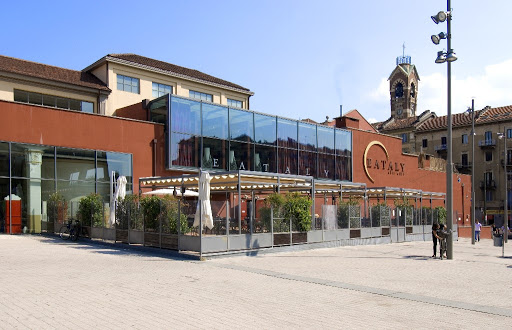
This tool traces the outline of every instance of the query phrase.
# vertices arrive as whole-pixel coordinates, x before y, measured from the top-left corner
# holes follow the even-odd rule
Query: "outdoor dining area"
[[[238,170],[223,172],[206,172],[170,177],[139,178],[140,191],[134,209],[125,213],[118,211],[116,219],[117,239],[126,243],[143,245],[197,253],[201,255],[246,251],[304,244],[329,245],[342,245],[373,244],[430,239],[430,227],[433,222],[442,222],[446,214],[443,207],[445,195],[441,193],[391,187],[369,188],[365,184],[345,181],[333,181],[304,176]],[[117,208],[122,210],[127,204],[119,200]],[[135,230],[134,221],[140,223]],[[154,205],[149,208],[150,200]],[[133,220],[136,213],[138,220]]]

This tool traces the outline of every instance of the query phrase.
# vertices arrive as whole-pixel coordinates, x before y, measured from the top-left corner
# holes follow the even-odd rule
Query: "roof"
[[[386,122],[382,123],[381,127],[378,128],[379,131],[388,131],[393,130],[404,129],[412,126],[417,122],[418,118],[417,116],[413,116],[415,117],[410,117],[402,119],[396,119],[395,117],[394,121]]]
[[[416,75],[418,82],[420,79],[420,78],[416,68],[415,65],[411,64],[404,63],[397,65],[388,78],[389,81],[398,69],[399,70],[405,74],[407,76],[408,76],[412,73],[414,73]]]
[[[500,107],[493,108],[487,107],[482,110],[479,115],[475,120],[475,124],[482,124],[492,122],[508,120],[512,120],[512,105]]]
[[[343,117],[345,117],[355,119],[360,121],[359,128],[363,130],[375,132],[377,132],[376,128],[373,125],[367,121],[365,117],[361,115],[361,114],[357,109],[353,109],[343,115]]]
[[[203,81],[209,83],[220,85],[247,92],[251,92],[249,89],[244,87],[222,79],[206,74],[197,70],[187,68],[135,54],[125,53],[127,54],[109,54],[99,61],[100,62],[103,60],[109,61],[130,63],[135,65],[164,71],[167,73]],[[91,66],[85,69],[86,70],[91,69]]]
[[[31,77],[44,79],[78,86],[92,88],[107,91],[111,90],[99,79],[90,73],[62,68],[34,62],[0,55],[0,71]]]

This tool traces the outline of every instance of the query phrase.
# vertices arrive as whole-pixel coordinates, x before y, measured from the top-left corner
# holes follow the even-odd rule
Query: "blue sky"
[[[406,55],[410,55],[420,74],[418,111],[431,110],[440,115],[446,114],[446,64],[434,64],[437,51],[446,48],[446,40],[437,46],[431,42],[430,36],[446,30],[446,23],[434,24],[429,16],[446,9],[446,1],[435,0],[385,1],[376,0],[358,1],[242,0],[234,1],[171,1],[25,1],[21,3],[12,1],[2,4],[5,14],[0,22],[1,34],[0,54],[71,69],[80,70],[109,53],[134,53],[198,70],[249,88],[256,94],[250,100],[252,110],[298,119],[310,118],[317,121],[338,116],[341,104],[344,112],[357,108],[368,120],[386,120],[390,114],[388,84],[387,79],[395,66],[395,58],[401,54],[404,42]],[[512,45],[510,41],[512,0],[453,0],[452,45],[459,59],[452,64],[452,108],[454,113],[464,111],[475,96],[475,107],[512,105]]]

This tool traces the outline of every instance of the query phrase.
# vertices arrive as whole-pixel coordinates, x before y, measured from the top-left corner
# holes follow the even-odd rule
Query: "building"
[[[210,252],[271,246],[283,241],[289,244],[357,240],[385,242],[425,238],[434,219],[433,208],[443,206],[445,174],[430,169],[428,161],[402,152],[402,139],[377,133],[357,111],[333,120],[334,127],[280,117],[250,110],[249,98],[253,93],[243,87],[188,69],[178,72],[173,65],[133,55],[108,55],[82,71],[75,71],[4,57],[0,58],[0,84],[2,88],[0,136],[0,196],[6,196],[0,221],[4,230],[13,233],[24,231],[34,233],[57,230],[65,220],[75,216],[81,198],[95,192],[103,197],[104,216],[95,223],[89,222],[88,236],[153,245],[194,249],[203,242],[201,235],[206,235]],[[198,171],[206,171],[212,174],[212,206],[216,227],[199,231],[191,229],[186,232],[162,232],[162,226],[150,228],[149,224],[119,223],[114,227],[109,214],[113,181],[120,176],[127,177],[127,191],[143,193],[162,186],[181,191],[197,190]],[[311,200],[311,227],[305,233],[292,228],[285,232],[274,233],[273,227],[264,221],[260,212],[266,198],[273,192],[298,192]],[[463,218],[470,210],[460,186],[454,186],[454,212]],[[349,220],[337,215],[339,204],[357,200],[358,213]],[[67,202],[54,216],[50,216],[50,207],[57,195]],[[385,220],[372,215],[375,207],[387,209]],[[194,218],[195,208],[180,211],[186,221]],[[470,187],[470,178],[464,174],[452,177]]]

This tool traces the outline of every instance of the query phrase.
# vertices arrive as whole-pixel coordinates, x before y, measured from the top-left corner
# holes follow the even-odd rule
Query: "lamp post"
[[[471,107],[467,109],[466,114],[471,112],[472,124],[471,135],[472,139],[471,140],[472,149],[471,172],[471,218],[471,242],[474,246],[475,242],[475,200],[476,202],[475,195],[475,158],[475,131],[474,124],[475,120],[474,109],[474,99],[472,99],[472,103]]]
[[[504,218],[502,244],[502,257],[504,257],[504,251],[505,243],[508,238],[508,194],[507,183],[508,175],[507,164],[508,166],[507,157],[507,130],[504,126],[504,133],[498,133],[499,138],[504,140],[504,175],[505,179],[504,184]]]
[[[436,25],[437,23],[447,21],[447,34],[441,33],[431,36],[432,42],[437,45],[441,39],[447,39],[447,52],[441,51],[438,52],[438,56],[435,61],[437,63],[442,63],[447,62],[447,150],[446,173],[446,195],[447,225],[449,231],[451,231],[453,227],[453,174],[452,151],[452,127],[451,104],[451,62],[457,60],[455,53],[451,47],[451,23],[452,15],[451,11],[450,0],[447,0],[447,12],[440,11],[436,16],[430,16]],[[451,234],[447,240],[447,259],[453,259],[453,238]]]

